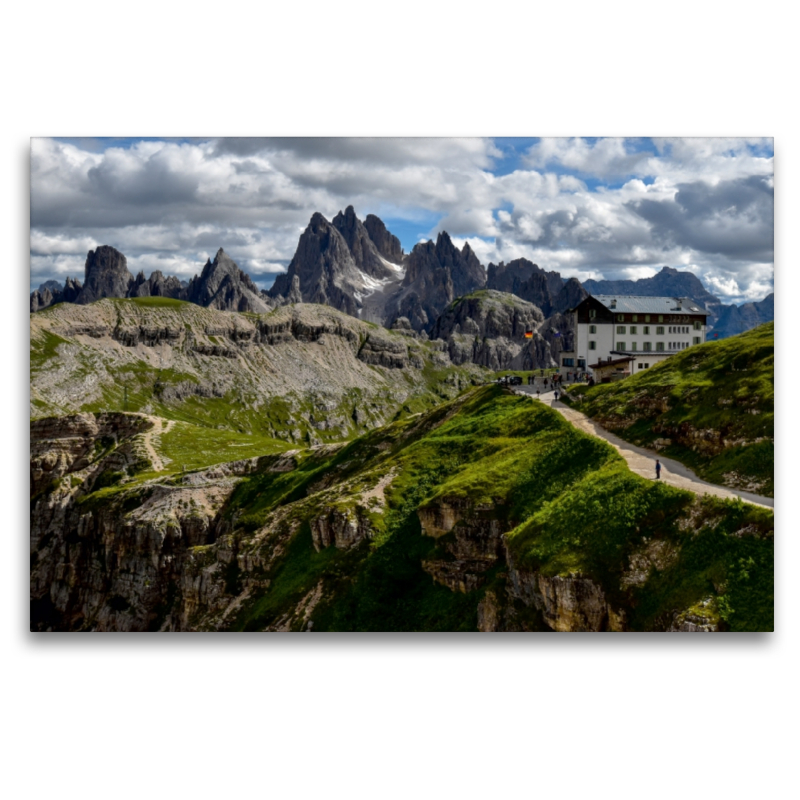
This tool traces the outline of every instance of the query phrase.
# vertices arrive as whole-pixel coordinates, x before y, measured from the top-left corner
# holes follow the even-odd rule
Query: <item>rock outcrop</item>
[[[556,309],[555,301],[564,287],[564,281],[558,272],[543,270],[536,264],[524,258],[519,258],[508,263],[490,264],[487,269],[487,288],[513,294],[536,305],[546,316]]]
[[[89,251],[85,265],[85,279],[82,289],[75,302],[79,304],[87,304],[103,298],[123,298],[128,296],[129,291],[135,283],[134,278],[128,270],[126,257],[112,246],[104,245],[93,251]]]
[[[439,316],[431,332],[432,338],[446,341],[450,358],[456,364],[471,362],[494,370],[513,369],[528,369],[553,366],[551,350],[541,332],[544,321],[542,310],[512,294],[489,290],[480,290],[455,301]]]
[[[195,276],[181,294],[181,298],[201,306],[228,311],[263,313],[269,311],[274,305],[267,300],[253,282],[220,247],[213,261],[208,260],[200,276]]]
[[[390,233],[381,219],[369,213],[364,221],[364,225],[371,240],[382,257],[395,264],[402,264],[406,256],[398,238]]]
[[[554,299],[552,303],[552,311],[555,313],[563,313],[574,308],[587,297],[589,293],[577,278],[572,278],[568,279]]]
[[[33,313],[60,302],[74,303],[81,292],[82,286],[80,281],[67,277],[63,287],[56,281],[47,281],[30,295],[30,312]]]
[[[431,241],[416,245],[408,256],[405,276],[398,293],[387,302],[386,324],[390,327],[399,316],[407,318],[413,330],[431,332],[439,315],[456,298],[470,293],[485,286],[487,274],[467,242],[460,251],[446,232],[440,232],[435,244]]]
[[[373,278],[380,280],[395,276],[395,271],[387,265],[377,246],[372,240],[366,227],[356,215],[352,205],[346,208],[345,212],[339,212],[333,219],[331,224],[337,229],[342,236],[357,268]],[[389,236],[384,226],[384,232]],[[388,243],[384,238],[384,244]]]
[[[128,293],[128,297],[141,297],[152,296],[174,298],[181,298],[184,288],[178,278],[171,276],[165,277],[162,272],[157,270],[152,273],[149,279],[145,279],[144,272],[139,272],[135,279],[134,283]]]
[[[329,305],[350,315],[381,324],[385,323],[387,301],[398,289],[404,273],[402,249],[397,253],[398,242],[377,217],[371,217],[369,228],[357,218],[353,206],[349,206],[329,223],[322,214],[315,213],[300,238],[296,252],[285,274],[278,276],[268,295],[280,303],[295,303],[299,301]],[[373,230],[380,241],[380,248],[371,238],[369,230]]]

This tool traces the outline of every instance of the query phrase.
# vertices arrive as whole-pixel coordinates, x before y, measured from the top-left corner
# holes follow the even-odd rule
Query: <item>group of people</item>
[[[538,377],[541,379],[545,388],[560,386],[564,383],[565,376],[557,372],[550,376],[545,376],[545,372],[542,368]],[[571,371],[566,373],[566,382],[584,382],[591,379],[586,372]],[[527,379],[527,385],[536,385],[537,376],[532,372]]]

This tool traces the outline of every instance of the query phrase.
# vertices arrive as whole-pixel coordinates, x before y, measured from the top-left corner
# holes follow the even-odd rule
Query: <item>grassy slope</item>
[[[673,442],[661,452],[688,465],[702,477],[712,482],[757,490],[761,494],[774,496],[774,322],[734,337],[693,347],[668,359],[661,364],[614,384],[596,386],[584,392],[579,409],[634,444],[650,447],[657,438],[668,438]],[[736,472],[740,480],[731,477]]]
[[[272,581],[267,592],[244,603],[234,628],[258,630],[291,613],[296,604],[322,580],[325,598],[313,613],[316,630],[454,630],[475,628],[477,604],[486,588],[460,595],[434,583],[421,567],[422,558],[443,557],[434,540],[422,535],[416,509],[443,496],[496,503],[496,514],[516,525],[508,538],[517,563],[550,575],[580,573],[598,581],[615,604],[629,608],[632,629],[654,629],[668,625],[675,611],[688,612],[703,602],[734,630],[772,630],[772,514],[750,506],[708,499],[699,502],[694,495],[632,475],[611,447],[576,430],[549,409],[492,387],[474,391],[467,398],[445,405],[419,420],[403,421],[361,438],[335,453],[309,454],[294,473],[261,473],[241,482],[227,512],[239,515],[239,528],[254,531],[277,509],[283,508],[301,524],[283,555],[265,577]],[[385,474],[391,468],[397,474],[387,493],[388,508],[376,521],[376,540],[343,552],[330,547],[317,554],[312,548],[308,520],[320,511],[318,495],[314,490],[321,477],[334,475],[343,486],[341,503],[357,502],[346,482],[365,475]],[[675,564],[652,572],[644,586],[623,591],[619,582],[633,551],[656,539],[664,539],[679,555]]]

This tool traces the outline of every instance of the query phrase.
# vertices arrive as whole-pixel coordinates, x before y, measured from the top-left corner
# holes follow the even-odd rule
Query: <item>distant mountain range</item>
[[[542,316],[543,333],[567,331],[570,321],[562,315],[589,294],[688,296],[709,311],[709,338],[725,338],[774,319],[774,296],[741,306],[725,305],[693,274],[664,266],[658,274],[647,279],[610,281],[566,279],[523,258],[485,268],[467,243],[460,250],[443,230],[434,241],[417,244],[408,255],[379,218],[370,214],[361,222],[351,205],[330,220],[315,212],[302,235],[286,273],[279,276],[266,293],[221,249],[188,284],[156,270],[147,280],[142,272],[135,277],[128,271],[126,257],[108,244],[88,253],[83,283],[68,277],[64,285],[49,280],[30,295],[30,311],[35,312],[60,302],[86,304],[99,299],[156,296],[178,299],[219,310],[264,313],[282,305],[304,302],[328,305],[364,321],[425,336],[441,336],[449,324],[439,319],[445,312],[452,321],[452,303],[482,289],[511,295],[536,307]],[[475,312],[474,326],[480,330],[486,315],[486,302],[497,310],[496,297],[486,295],[460,309],[460,315]],[[550,338],[547,345],[538,345],[557,359],[561,341]],[[482,350],[475,363],[497,362]]]

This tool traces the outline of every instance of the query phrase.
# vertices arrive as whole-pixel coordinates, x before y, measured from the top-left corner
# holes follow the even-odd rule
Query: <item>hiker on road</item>
[[[660,461],[657,459],[655,464],[656,478],[658,480],[660,479],[661,467]]]

